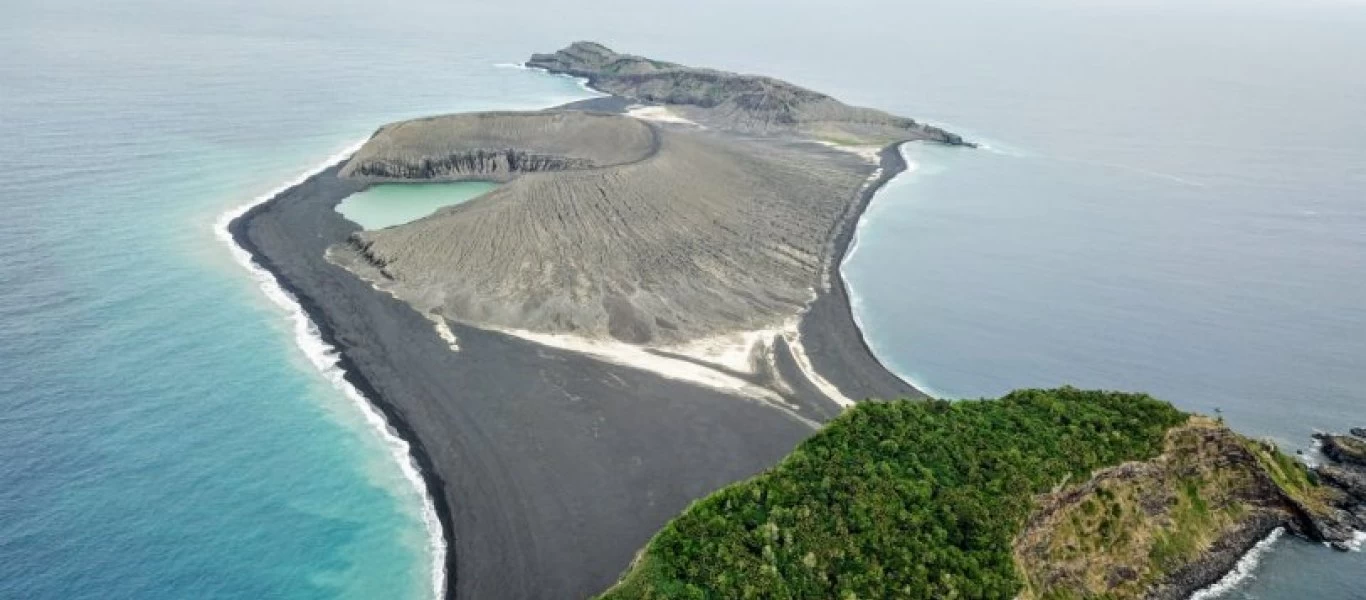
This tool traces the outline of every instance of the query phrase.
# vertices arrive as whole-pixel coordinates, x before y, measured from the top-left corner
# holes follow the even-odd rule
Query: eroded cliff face
[[[1251,547],[1280,526],[1312,540],[1341,543],[1351,538],[1353,528],[1366,527],[1361,508],[1362,497],[1349,492],[1353,482],[1359,485],[1364,474],[1353,467],[1323,466],[1317,474],[1263,442],[1252,441],[1211,420],[1195,416],[1189,424],[1169,431],[1164,454],[1151,461],[1121,465],[1098,472],[1088,481],[1044,496],[1014,545],[1017,570],[1026,584],[1020,598],[1083,597],[1182,599],[1222,578]]]
[[[959,136],[939,128],[877,110],[847,105],[827,95],[773,78],[689,67],[673,63],[618,53],[594,42],[577,42],[552,54],[534,54],[526,64],[552,72],[587,78],[594,88],[620,96],[664,105],[694,121],[732,130],[766,135],[796,134],[850,144],[884,144],[897,141],[927,140],[956,145],[970,145]]]
[[[372,181],[453,181],[473,179],[504,182],[521,173],[580,170],[616,166],[643,160],[655,152],[657,145],[656,135],[649,125],[636,120],[617,116],[571,111],[518,113],[500,112],[459,114],[412,120],[385,125],[348,161],[341,171],[342,177]]]
[[[595,166],[590,159],[532,154],[525,151],[511,149],[501,150],[476,149],[435,157],[424,157],[409,159],[371,159],[357,164],[351,172],[353,176],[381,180],[442,180],[446,181],[473,180],[506,181],[518,173],[526,173],[586,169]]]

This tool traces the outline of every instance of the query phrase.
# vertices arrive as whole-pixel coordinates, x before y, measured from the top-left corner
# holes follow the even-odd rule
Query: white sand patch
[[[743,379],[716,369],[687,360],[665,356],[652,352],[646,347],[613,340],[592,339],[568,334],[554,334],[515,329],[498,329],[497,331],[550,347],[582,353],[611,363],[643,369],[671,378],[700,384],[717,389],[733,392],[785,406],[790,406],[787,401],[771,391]],[[671,350],[659,348],[667,353]]]
[[[856,402],[847,397],[834,385],[820,375],[813,366],[800,341],[800,334],[795,328],[788,336],[787,341],[797,365],[804,375],[826,396],[844,408],[852,407]]]
[[[678,115],[665,106],[647,106],[641,105],[629,107],[626,112],[627,115],[643,120],[665,123],[683,124],[701,127],[697,123]]]
[[[748,374],[755,374],[757,370],[755,364],[756,352],[762,353],[771,346],[774,338],[787,333],[787,326],[774,328],[736,332],[719,336],[696,340],[679,345],[660,347],[661,351],[685,356],[709,363],[723,368]]]
[[[458,339],[451,330],[449,325],[443,317],[437,314],[429,313],[428,318],[433,321],[435,330],[438,336],[447,343],[448,347],[454,352],[459,352],[460,350]]]
[[[801,343],[798,327],[799,318],[795,317],[778,327],[736,332],[670,346],[647,347],[613,340],[596,339],[567,334],[553,334],[514,329],[502,329],[498,331],[553,348],[577,352],[615,364],[642,369],[672,379],[685,381],[765,401],[795,414],[797,407],[773,390],[756,384],[744,376],[777,372],[773,348],[776,339],[781,336],[789,347],[801,372],[823,394],[842,407],[851,407],[855,403],[835,386],[816,372]],[[797,416],[815,427],[816,423]]]
[[[816,143],[838,150],[854,154],[873,164],[880,164],[880,153],[884,146],[872,145],[852,145],[840,144],[825,140],[816,140]]]

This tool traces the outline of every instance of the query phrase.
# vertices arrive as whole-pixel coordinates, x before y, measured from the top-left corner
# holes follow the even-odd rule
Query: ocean
[[[117,3],[11,0],[0,28],[0,160],[9,175],[0,195],[0,457],[0,598],[428,598],[436,575],[426,505],[401,460],[402,449],[336,381],[327,354],[279,296],[273,299],[214,231],[224,216],[298,177],[390,121],[440,112],[547,106],[589,96],[575,81],[507,66],[581,38],[668,60],[779,76],[844,99],[930,120],[988,145],[976,151],[908,145],[916,170],[897,178],[872,204],[845,270],[869,344],[897,373],[950,398],[995,395],[1011,388],[1063,384],[1145,390],[1190,410],[1220,411],[1236,428],[1305,449],[1310,431],[1365,424],[1366,354],[1366,160],[1366,79],[1366,6],[1355,2],[1179,3],[1172,0],[1074,1],[852,2],[832,16],[828,3],[701,3],[661,16],[659,6],[625,1],[456,5],[425,0],[381,10],[364,3],[132,0]],[[1362,553],[1342,555],[1284,536],[1224,598],[1351,598],[1366,580]]]

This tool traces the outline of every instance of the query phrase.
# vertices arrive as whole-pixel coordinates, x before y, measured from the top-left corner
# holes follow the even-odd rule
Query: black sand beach
[[[900,143],[882,149],[879,155],[881,172],[860,195],[845,219],[839,225],[834,237],[834,259],[827,266],[830,283],[828,289],[819,292],[816,300],[811,303],[801,321],[800,328],[802,343],[816,371],[854,400],[876,399],[921,398],[927,396],[886,369],[873,353],[854,319],[847,286],[841,271],[841,266],[853,242],[859,220],[879,190],[888,182],[907,169],[907,164],[900,151]]]

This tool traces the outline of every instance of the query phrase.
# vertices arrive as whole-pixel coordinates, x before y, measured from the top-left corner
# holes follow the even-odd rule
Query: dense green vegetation
[[[1021,586],[1012,561],[1012,541],[1033,506],[1034,497],[1067,482],[1083,481],[1097,468],[1159,455],[1166,432],[1188,416],[1148,396],[1066,389],[1017,391],[997,401],[864,403],[842,415],[768,473],[724,489],[696,503],[657,534],[622,581],[602,596],[606,599],[859,598],[1013,598]]]
[[[1322,489],[1312,483],[1304,465],[1277,450],[1273,445],[1244,438],[1210,418],[1195,417],[1168,432],[1161,457],[1126,468],[1101,472],[1083,486],[1042,499],[1043,510],[1031,514],[1029,527],[1014,540],[1016,566],[1026,585],[1018,600],[1056,600],[1086,598],[1125,600],[1144,598],[1183,569],[1206,558],[1219,541],[1264,518],[1276,518],[1285,507],[1267,496],[1265,484],[1268,479],[1285,495],[1309,510],[1327,510]]]

